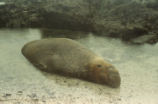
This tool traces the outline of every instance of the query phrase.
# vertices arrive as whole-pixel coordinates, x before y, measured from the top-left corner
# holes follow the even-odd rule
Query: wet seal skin
[[[93,52],[77,42],[73,40],[65,38],[48,38],[50,39],[45,39],[37,40],[27,43],[22,49],[22,54],[35,66],[39,69],[47,72],[54,73],[66,76],[78,78],[82,79],[101,84],[104,84],[114,88],[116,88],[120,86],[121,80],[120,75],[118,71],[114,66],[109,63],[100,56],[97,55]]]

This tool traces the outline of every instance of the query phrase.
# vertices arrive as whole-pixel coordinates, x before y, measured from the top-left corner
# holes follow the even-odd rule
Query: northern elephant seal
[[[36,40],[26,44],[22,49],[22,52],[25,57],[35,66],[40,69],[44,71],[51,72],[68,76],[75,77],[79,78],[98,83],[108,85],[112,87],[119,87],[121,79],[119,73],[115,68],[115,67],[106,61],[101,57],[97,55],[93,52],[77,42],[73,40],[65,38],[48,38],[50,39],[46,39]]]

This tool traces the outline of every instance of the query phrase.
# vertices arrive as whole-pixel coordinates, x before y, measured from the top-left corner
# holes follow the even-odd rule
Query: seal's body
[[[120,77],[118,72],[112,65],[107,62],[101,57],[97,55],[90,50],[86,48],[82,45],[77,42],[70,39],[64,38],[51,38],[47,39],[37,40],[31,42],[27,44],[22,48],[22,52],[25,57],[34,65],[38,68],[44,71],[51,72],[68,76],[80,78],[95,82],[109,85],[112,87],[118,87],[120,84]]]

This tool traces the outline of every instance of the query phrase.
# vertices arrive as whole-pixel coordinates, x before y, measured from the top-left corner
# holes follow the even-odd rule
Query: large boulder
[[[149,42],[147,43],[153,43],[157,42],[158,32],[158,26],[157,28],[158,22],[158,1],[156,0],[99,0],[76,0],[78,1],[70,0],[49,0],[45,1],[41,0],[0,0],[5,2],[5,5],[0,5],[0,27],[15,28],[28,27],[58,29],[62,30],[77,31],[92,32],[99,35],[121,38],[122,40],[135,43],[134,39],[140,37],[144,35],[150,35],[155,36],[141,43]]]

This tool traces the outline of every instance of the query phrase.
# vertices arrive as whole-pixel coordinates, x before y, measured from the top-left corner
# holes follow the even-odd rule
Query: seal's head
[[[95,59],[91,61],[88,65],[89,75],[90,80],[94,81],[95,82],[108,85],[108,86],[116,88],[120,86],[121,79],[120,76],[119,72],[115,69],[116,68],[107,62],[103,60],[105,59],[99,58],[95,58]]]

